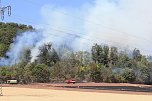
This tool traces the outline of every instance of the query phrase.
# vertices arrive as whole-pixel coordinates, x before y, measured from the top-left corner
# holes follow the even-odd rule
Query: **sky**
[[[68,9],[75,8],[81,8],[84,4],[89,3],[93,4],[93,1],[95,0],[2,0],[1,3],[2,1],[2,6],[4,6],[11,5],[12,9],[12,15],[11,17],[5,16],[5,18],[4,22],[14,22],[28,24],[33,25],[37,24],[41,22],[42,18],[41,12],[40,12],[43,6],[47,5],[51,5],[55,7],[55,8],[59,8],[60,7]],[[29,21],[33,20],[32,21],[32,22]]]
[[[42,39],[41,44],[51,41],[55,43],[67,43],[71,45],[74,50],[86,50],[91,49],[91,46],[95,43],[113,45],[123,49],[132,49],[136,48],[141,50],[142,54],[152,54],[152,46],[151,48],[152,39],[151,41],[152,35],[152,12],[152,0],[2,0],[2,6],[11,5],[12,7],[12,14],[9,18],[6,14],[4,22],[14,22],[21,23],[29,25],[32,25],[38,29],[43,29],[43,35],[44,39]],[[59,37],[58,38],[52,37],[51,32]],[[38,48],[39,44],[36,48],[36,51]],[[75,34],[73,36],[69,34]]]

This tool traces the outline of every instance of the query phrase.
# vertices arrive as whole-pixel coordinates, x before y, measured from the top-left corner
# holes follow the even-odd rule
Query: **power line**
[[[93,40],[88,38],[85,38],[80,35],[74,34],[64,30],[59,29],[56,27],[48,27],[54,31],[59,32],[72,36],[74,36],[74,37],[83,39],[88,40],[88,42],[92,41],[93,43],[97,43]],[[24,19],[20,17],[13,17],[19,20],[25,21],[29,23],[33,23],[33,21],[25,20],[26,19],[22,20]],[[119,44],[118,42],[114,42],[114,41],[107,40],[100,38],[101,39],[104,41],[106,41],[110,43],[114,43]],[[148,52],[148,50],[142,49],[140,47],[140,50],[147,52]],[[123,48],[125,48],[129,45],[125,45],[127,46]],[[54,34],[48,33],[52,35]],[[58,36],[56,37],[60,37],[62,36]],[[54,36],[56,36],[55,33]],[[136,48],[134,47],[133,47],[131,48]],[[47,23],[47,25],[48,25],[48,24]],[[88,43],[88,45],[89,45],[89,44]]]
[[[70,30],[69,29],[67,30],[67,29],[63,29],[63,27],[59,27],[58,26],[57,27],[55,26],[55,27],[52,27],[53,25],[47,24],[47,23],[42,23],[42,25],[44,25],[44,26],[48,25],[50,29],[54,29],[55,30],[57,29],[58,30],[59,29],[61,31],[62,28],[62,31],[66,31],[67,32],[68,31],[68,34],[69,32],[72,32],[72,33],[75,32],[76,34],[73,34],[73,35],[77,35],[77,37],[80,37],[80,36],[83,37],[84,39],[88,39],[91,40],[92,39],[86,38],[86,34],[85,33],[75,32],[75,31],[71,30],[72,28]],[[18,17],[16,16],[17,18],[21,19],[21,20],[24,19],[24,20],[29,22],[30,21],[30,23],[33,23],[33,20],[32,19],[29,19],[27,20],[27,18],[26,18],[19,16]],[[95,36],[95,38],[100,40],[102,39],[103,41],[107,41],[112,43],[117,43],[118,44],[120,42],[110,41],[110,40],[106,40],[102,38],[99,38],[99,37]],[[145,41],[149,42],[146,39]],[[109,35],[109,33],[105,33]],[[128,38],[126,38],[127,40]],[[50,26],[52,26],[50,27]],[[35,22],[34,22],[35,23]],[[78,36],[79,35],[79,36]],[[85,37],[84,37],[85,36]],[[112,37],[112,36],[111,36]],[[135,37],[134,37],[135,38]]]
[[[68,30],[68,34],[70,31],[71,33],[75,32],[76,34],[73,35],[80,35],[76,37],[79,37],[80,36],[84,38],[84,39],[89,39],[90,40],[92,39],[86,38],[86,35],[87,34],[80,32],[76,32],[78,31],[70,30],[73,29],[71,26],[71,29],[69,28],[68,29],[66,28],[65,30],[65,25],[63,28],[63,26],[61,27],[57,26],[53,27],[49,27],[54,25],[52,25],[47,23],[40,23],[44,26],[47,26],[45,25],[50,26],[48,27],[52,29],[56,29],[56,28],[61,30],[61,28],[64,32],[64,29],[67,33]],[[39,23],[35,23],[34,20],[32,19],[28,19],[24,17],[18,16],[14,16],[20,19],[25,19],[23,20],[30,22],[28,21],[33,21],[31,23],[33,23],[34,22],[35,25]],[[119,43],[117,42],[116,42],[108,40],[101,38],[100,38],[96,36],[95,37],[94,35],[95,39],[99,39],[100,40],[101,39],[105,41],[107,41],[113,43]],[[108,35],[110,34],[110,33],[106,33],[107,35],[105,36],[113,37]],[[127,37],[124,39],[129,39]],[[148,40],[143,40],[146,41]],[[134,38],[136,38],[135,36]],[[85,36],[85,37],[84,37],[84,36]]]
[[[83,36],[73,34],[67,31],[58,29],[57,27],[48,27],[54,31],[59,32],[63,32],[65,34],[75,36],[75,37],[83,39],[94,42],[95,44],[95,41],[91,39],[85,38],[81,37]],[[118,42],[114,42],[114,41],[107,40],[100,38],[101,39],[104,41],[108,41],[107,42],[119,44]],[[146,52],[147,51],[148,53],[148,50],[142,49],[140,47],[141,50]],[[19,18],[19,19],[23,21],[23,20],[24,19]],[[27,21],[31,23],[33,23],[27,20],[26,21]],[[125,45],[127,46],[123,48],[125,48],[129,45]],[[134,47],[132,47],[132,48],[136,48]],[[25,21],[25,18],[24,20]],[[131,48],[131,47],[130,47],[130,48]]]
[[[2,6],[1,0],[0,0],[0,16],[1,16],[1,20],[4,20],[4,16],[5,16],[4,14],[5,14],[6,10],[9,17],[11,15],[11,6],[9,5],[9,6],[4,6],[4,7]],[[0,80],[0,83],[1,85],[0,85],[0,96],[2,96],[3,95],[3,91],[2,90],[4,90],[2,89],[2,81]],[[0,78],[0,79],[2,79]]]
[[[73,34],[66,30],[64,30],[62,29],[61,31],[60,27],[53,27],[48,24],[41,24],[45,26],[48,25],[51,30],[52,28],[52,30],[57,32],[61,32],[65,34],[75,36],[75,37],[84,39],[90,41],[94,42],[95,41],[89,38],[86,38],[82,37],[82,33]],[[98,39],[102,40],[101,39],[104,41],[107,41],[111,43],[117,43],[118,45],[118,42],[110,41],[111,40],[106,40],[102,38],[96,38]],[[22,20],[23,20],[23,19],[23,18],[15,16],[17,17],[15,17],[13,15],[13,18],[18,18],[16,19]],[[31,23],[33,23],[33,21],[32,20],[28,21],[30,20],[25,20],[25,18],[24,21]],[[72,31],[72,30],[71,29],[71,31]]]
[[[104,24],[97,23],[93,21],[85,19],[86,22],[90,24],[92,24],[97,25],[95,26],[99,28],[100,27],[101,28],[102,27],[106,29],[108,29],[112,31],[116,32],[120,34],[121,34],[125,35],[123,34],[127,35],[126,34],[136,39],[140,39],[139,38],[149,42],[150,42],[152,41],[146,38],[141,37],[130,34],[126,32],[120,31],[108,26],[102,25]],[[75,19],[80,20],[84,20],[83,18],[76,16],[74,16],[68,13],[61,11],[56,10],[56,12],[57,12],[64,15],[69,16]],[[37,1],[38,2],[36,2],[29,0],[23,0],[29,3],[30,5],[31,3],[36,6],[37,5],[41,5],[41,3]],[[100,28],[99,30],[101,30]]]

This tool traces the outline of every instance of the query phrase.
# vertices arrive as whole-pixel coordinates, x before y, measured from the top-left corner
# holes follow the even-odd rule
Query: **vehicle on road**
[[[18,83],[17,80],[7,80],[7,84],[17,84]]]
[[[70,84],[71,83],[75,84],[76,82],[76,80],[72,79],[68,79],[64,81],[66,82],[64,83]]]

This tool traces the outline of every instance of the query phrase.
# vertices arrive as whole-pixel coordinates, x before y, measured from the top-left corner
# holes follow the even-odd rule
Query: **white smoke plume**
[[[99,44],[103,43],[117,46],[121,48],[132,48],[130,49],[136,48],[140,49],[142,53],[147,55],[152,53],[152,49],[151,45],[152,41],[152,27],[151,29],[152,23],[152,0],[94,0],[94,4],[86,4],[78,8],[74,8],[68,9],[70,8],[57,7],[53,5],[44,5],[41,10],[43,20],[41,25],[38,25],[37,29],[40,28],[44,31],[40,33],[24,33],[16,38],[15,43],[11,46],[11,50],[6,53],[10,57],[9,59],[1,58],[0,64],[13,64],[19,61],[19,56],[25,47],[31,47],[32,62],[34,61],[39,53],[38,48],[45,43],[52,42],[55,47],[65,43],[69,45],[75,50],[90,50],[91,46],[95,43],[99,43]]]
[[[87,16],[85,18],[86,20],[84,21],[85,25],[86,32],[86,36],[89,37],[98,42],[100,42],[104,39],[106,43],[123,47],[134,48],[139,48],[143,54],[152,54],[152,50],[151,46],[152,40],[151,41],[152,35],[152,28],[151,30],[152,22],[152,13],[149,12],[152,12],[152,1],[150,0],[96,0],[95,5],[93,5],[90,9],[89,7],[89,12]],[[96,24],[91,23],[87,21],[91,21]]]
[[[151,30],[152,20],[152,13],[150,13],[152,10],[152,6],[151,8],[152,1],[150,0],[145,0],[147,1],[141,0],[94,0],[94,4],[84,4],[84,6],[80,8],[76,9],[75,8],[71,9],[62,8],[56,8],[52,6],[48,5],[45,5],[42,9],[42,15],[45,19],[45,23],[49,23],[48,28],[47,28],[49,32],[53,32],[52,31],[49,27],[54,27],[58,28],[62,31],[62,28],[66,31],[76,35],[80,35],[76,39],[72,41],[73,47],[73,49],[78,50],[86,50],[90,49],[93,43],[103,43],[117,46],[121,48],[127,48],[132,49],[136,48],[140,49],[142,53],[146,55],[148,54],[152,54],[152,48],[150,47],[152,42],[151,37],[152,39],[152,33],[151,35],[152,29]],[[61,36],[70,37],[70,35],[65,34],[61,33]]]
[[[41,33],[31,32],[27,32],[20,34],[14,39],[16,41],[11,45],[10,49],[6,54],[7,57],[10,57],[8,58],[1,58],[0,61],[0,66],[3,65],[1,66],[13,65],[19,62],[20,62],[21,55],[24,51],[26,49],[30,49],[36,45],[43,37]]]

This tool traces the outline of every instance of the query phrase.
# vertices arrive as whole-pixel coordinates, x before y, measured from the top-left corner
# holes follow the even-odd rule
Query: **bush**
[[[49,70],[47,66],[43,64],[39,64],[35,66],[32,70],[32,74],[34,77],[34,79],[36,82],[43,83],[51,81],[49,80],[50,74]]]
[[[135,82],[136,78],[134,71],[132,69],[126,68],[123,74],[122,73],[123,78],[124,76],[125,82],[130,83],[131,83]]]
[[[147,69],[147,73],[144,75],[146,75],[145,84],[147,84],[151,85],[152,83],[152,67],[150,67]]]
[[[115,73],[111,76],[111,79],[112,83],[121,83],[125,82],[125,79],[122,75]]]

